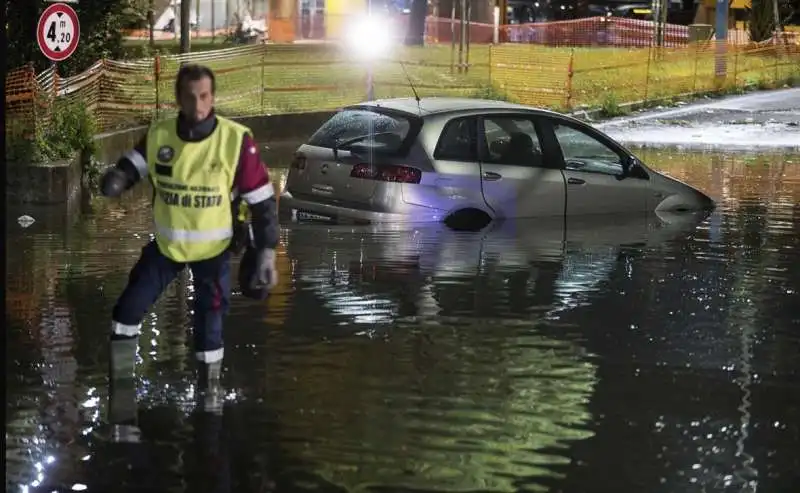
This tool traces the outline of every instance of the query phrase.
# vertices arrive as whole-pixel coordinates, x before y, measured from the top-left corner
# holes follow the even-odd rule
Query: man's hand
[[[129,187],[129,177],[124,171],[115,166],[108,169],[104,174],[101,181],[101,192],[104,196],[111,197],[118,197]]]
[[[275,287],[278,282],[278,274],[275,265],[276,254],[274,249],[265,248],[258,251],[257,254],[257,261],[256,266],[257,272],[256,279],[257,277],[258,288],[265,288],[269,290]]]

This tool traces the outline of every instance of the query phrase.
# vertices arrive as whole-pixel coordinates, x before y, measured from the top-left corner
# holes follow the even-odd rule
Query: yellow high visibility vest
[[[233,234],[232,189],[244,135],[252,135],[248,128],[225,118],[217,117],[217,126],[210,136],[199,142],[184,142],[177,136],[177,119],[171,119],[153,124],[147,133],[147,160],[151,179],[156,192],[153,207],[156,241],[160,251],[167,257],[177,262],[196,262],[214,257],[222,253],[229,247]]]

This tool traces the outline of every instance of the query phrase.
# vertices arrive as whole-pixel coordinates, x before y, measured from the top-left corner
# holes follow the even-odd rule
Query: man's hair
[[[211,88],[212,94],[215,94],[216,87],[214,74],[212,70],[205,66],[197,64],[184,64],[181,67],[177,75],[175,85],[175,94],[179,97],[186,81],[197,81],[207,77],[211,82]]]

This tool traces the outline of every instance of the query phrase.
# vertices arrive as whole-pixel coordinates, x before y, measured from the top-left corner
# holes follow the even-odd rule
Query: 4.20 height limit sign
[[[39,47],[44,56],[54,62],[63,61],[73,54],[78,45],[80,34],[80,26],[77,14],[72,7],[64,3],[54,3],[46,8],[40,17],[37,29],[37,39]]]

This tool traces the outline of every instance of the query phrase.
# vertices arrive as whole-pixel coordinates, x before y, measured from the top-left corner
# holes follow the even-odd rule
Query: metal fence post
[[[699,54],[699,42],[695,41],[694,60],[693,81],[693,85],[692,92],[696,94],[697,73]]]
[[[155,90],[155,119],[158,120],[160,113],[160,57],[158,54],[154,59],[154,64],[153,68],[154,72]]]
[[[261,71],[261,115],[265,114],[265,94],[266,90],[265,79],[265,68],[266,62],[267,44],[262,44]]]
[[[779,73],[780,51],[780,44],[776,38],[775,49],[775,73],[774,78],[776,87],[779,83]]]
[[[99,99],[103,100],[109,97],[107,95],[110,86],[114,87],[109,81],[107,64],[105,58],[100,58],[100,77],[98,77],[98,89]],[[96,119],[99,123],[100,127],[106,130],[110,125],[109,121],[106,118],[107,111],[101,111],[98,109],[96,113]],[[99,104],[97,108],[102,108],[103,104]]]
[[[572,84],[574,73],[574,48],[570,51],[570,56],[567,68],[567,73],[565,101],[565,107],[568,111],[572,106]]]
[[[495,83],[494,85],[493,55],[496,45],[494,44],[489,46],[489,55],[488,59],[489,71],[489,83],[490,87],[494,88]]]
[[[35,69],[32,61],[26,66],[26,89],[29,89],[31,93],[31,97],[30,101],[32,113],[32,133],[30,137],[32,140],[38,134],[40,119],[40,109],[38,108],[40,95],[39,88],[37,83]]]
[[[645,103],[648,101],[649,93],[649,77],[650,73],[651,61],[653,57],[653,46],[651,42],[648,51],[648,56],[646,68],[645,81],[643,100]]]
[[[53,62],[51,66],[52,70],[52,85],[48,108],[47,113],[47,119],[46,123],[48,128],[53,128],[53,116],[56,111],[58,90],[59,83],[58,76],[57,63]]]

